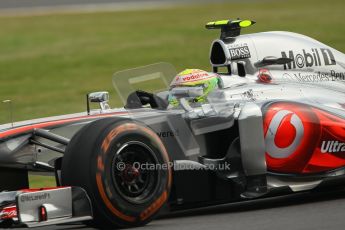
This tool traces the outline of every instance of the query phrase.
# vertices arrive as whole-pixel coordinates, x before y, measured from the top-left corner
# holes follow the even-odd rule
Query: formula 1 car
[[[124,108],[112,109],[108,106],[109,96],[108,92],[95,92],[87,95],[87,112],[76,114],[5,124],[0,126],[0,218],[2,225],[11,227],[21,225],[31,227],[79,221],[100,227],[131,227],[144,225],[149,222],[159,213],[234,202],[299,192],[344,187],[345,183],[345,55],[340,52],[309,37],[289,32],[269,32],[241,35],[241,30],[254,24],[252,20],[224,20],[207,23],[206,29],[221,29],[220,38],[212,42],[210,54],[212,72],[218,76],[218,87],[208,94],[206,100],[196,103],[190,100],[203,94],[203,89],[198,86],[169,88],[169,82],[177,76],[174,67],[165,62],[115,73],[112,82],[123,104]],[[28,173],[34,171],[55,174],[57,188],[29,189]],[[168,99],[172,95],[178,100],[178,106],[171,106]],[[93,103],[99,103],[100,109],[91,109]],[[198,75],[188,75],[184,77],[198,79]]]

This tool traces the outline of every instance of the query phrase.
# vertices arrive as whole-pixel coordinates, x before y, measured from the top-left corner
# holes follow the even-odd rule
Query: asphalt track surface
[[[62,6],[62,5],[66,6],[77,5],[98,4],[122,3],[135,2],[144,4],[149,2],[153,2],[155,1],[149,0],[0,0],[0,9],[18,8],[31,7],[49,7]],[[176,2],[181,2],[179,3],[186,2],[191,2],[191,0],[160,0],[155,2],[165,2],[167,3]]]
[[[67,14],[82,13],[105,12],[140,10],[155,9],[168,8],[177,5],[212,3],[216,3],[228,1],[241,1],[239,0],[0,0],[0,17],[27,16],[35,16],[55,14]],[[241,0],[245,2],[249,0]]]
[[[65,13],[107,11],[141,10],[146,9],[150,9],[166,7],[184,4],[216,3],[228,1],[240,1],[238,0],[0,0],[0,16],[14,16],[37,15],[44,15],[54,13]]]
[[[146,226],[135,229],[142,230],[160,229],[169,230],[192,230],[197,229],[206,230],[213,229],[240,230],[324,230],[333,230],[344,229],[345,223],[345,189],[340,191],[323,193],[305,193],[297,194],[275,198],[270,198],[218,206],[214,207],[182,212],[163,217],[153,221]],[[93,229],[81,224],[64,225],[36,228],[38,230],[42,230],[65,229],[69,230],[80,229],[86,230]]]

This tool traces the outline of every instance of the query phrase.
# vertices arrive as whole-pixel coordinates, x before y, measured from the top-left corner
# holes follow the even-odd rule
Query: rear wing
[[[248,27],[256,23],[255,21],[247,20],[242,20],[239,19],[235,20],[222,20],[210,22],[205,25],[206,29],[221,29],[221,33],[220,38],[222,40],[229,38],[233,38],[239,36],[241,32],[241,29],[244,28]]]

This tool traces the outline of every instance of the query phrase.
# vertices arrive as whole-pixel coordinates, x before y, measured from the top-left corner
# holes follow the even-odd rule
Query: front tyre
[[[83,187],[90,197],[92,203],[95,223],[100,227],[131,227],[144,225],[153,219],[168,198],[172,179],[168,155],[163,143],[154,131],[145,125],[128,119],[106,118],[91,123],[80,130],[72,139],[65,152],[62,165],[62,185]]]

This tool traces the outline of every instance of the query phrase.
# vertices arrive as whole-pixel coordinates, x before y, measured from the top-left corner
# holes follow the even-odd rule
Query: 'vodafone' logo
[[[265,139],[266,149],[267,154],[274,158],[286,158],[293,154],[297,148],[301,143],[304,133],[304,129],[302,121],[296,114],[288,110],[279,110],[273,117],[269,125],[266,135]],[[295,131],[292,138],[292,142],[287,146],[281,147],[277,146],[276,139],[277,132],[281,129],[284,129],[282,122],[287,116],[292,116],[290,117],[289,126],[290,124],[294,127]],[[287,136],[283,138],[288,138]]]

